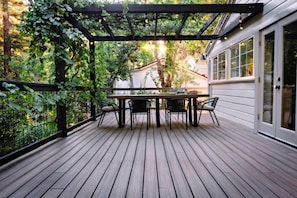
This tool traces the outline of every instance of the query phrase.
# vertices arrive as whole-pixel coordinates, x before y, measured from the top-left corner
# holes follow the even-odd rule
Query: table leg
[[[196,127],[198,126],[197,117],[197,99],[195,98],[193,98],[193,103],[194,111],[193,109],[194,113],[194,122],[193,126]]]
[[[189,109],[189,123],[192,124],[192,98],[189,98],[188,109],[189,107],[188,111]]]
[[[119,128],[120,128],[124,127],[125,123],[125,99],[119,99],[119,124],[118,122]]]
[[[160,109],[159,98],[156,98],[155,102],[156,100],[155,104],[156,102],[156,119],[157,127],[160,127]]]

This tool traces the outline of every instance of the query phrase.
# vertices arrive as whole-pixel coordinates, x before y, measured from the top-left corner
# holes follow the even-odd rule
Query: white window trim
[[[225,83],[230,81],[231,82],[250,81],[254,81],[255,77],[255,50],[256,52],[255,46],[256,40],[254,35],[252,36],[240,41],[237,43],[231,46],[226,49],[219,52],[214,56],[211,58],[211,78],[210,82],[211,84],[216,83]],[[253,39],[253,75],[251,76],[246,76],[242,77],[238,76],[234,77],[231,77],[231,48],[235,47],[236,45],[239,46],[239,50],[240,48],[240,44],[249,40],[249,39]],[[221,53],[225,53],[225,79],[216,79],[213,78],[214,74],[214,59],[217,58],[217,64],[218,64],[219,61],[219,54],[223,54]],[[239,63],[241,63],[240,56],[239,58]],[[241,67],[241,64],[239,64],[239,67]],[[218,72],[217,74],[217,78],[218,78]],[[218,65],[217,66],[217,70],[218,69]]]

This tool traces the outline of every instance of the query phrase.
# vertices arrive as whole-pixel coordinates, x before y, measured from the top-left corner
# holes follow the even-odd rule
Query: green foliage
[[[112,87],[114,82],[119,79],[124,80],[128,79],[131,68],[138,67],[143,65],[143,61],[147,61],[148,59],[153,60],[147,57],[153,57],[145,52],[141,50],[138,42],[101,42],[96,44],[96,66],[97,82],[99,87],[103,87],[105,86]]]
[[[0,103],[2,114],[0,121],[0,127],[1,131],[0,142],[1,148],[3,148],[0,155],[5,154],[16,149],[34,142],[56,132],[57,130],[55,122],[55,118],[56,94],[52,94],[47,92],[36,92],[29,88],[30,87],[25,87],[26,91],[21,91],[16,85],[3,82],[1,86],[8,91],[0,91]]]
[[[22,34],[31,38],[30,45],[30,53],[31,55],[28,60],[28,64],[32,64],[37,66],[38,70],[45,68],[49,75],[53,77],[54,65],[54,60],[62,60],[66,63],[67,81],[79,81],[88,83],[86,75],[89,75],[88,64],[89,57],[88,52],[88,46],[80,31],[72,26],[66,19],[69,15],[72,9],[67,3],[66,1],[58,0],[34,0],[27,11],[22,18],[22,24],[18,27]],[[83,77],[84,81],[80,81]]]

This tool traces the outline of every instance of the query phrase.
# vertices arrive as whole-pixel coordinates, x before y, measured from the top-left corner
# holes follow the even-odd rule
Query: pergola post
[[[96,118],[96,108],[95,104],[96,100],[96,93],[97,89],[96,82],[95,65],[95,46],[94,41],[90,41],[89,43],[90,51],[90,79],[92,80],[93,84],[93,89],[91,89],[91,93],[93,100],[91,100],[91,117],[95,122]]]
[[[66,118],[66,105],[57,103],[56,107],[57,115],[57,125],[58,131],[62,131],[62,136],[65,137],[67,136],[67,130],[66,132],[67,126],[66,128],[67,123]],[[64,83],[66,78],[65,77],[65,68],[66,64],[65,61],[60,58],[56,56],[55,59],[55,67],[56,65],[55,72],[55,79],[56,83]],[[61,51],[59,44],[56,44],[55,47],[55,54],[56,54],[60,51]]]

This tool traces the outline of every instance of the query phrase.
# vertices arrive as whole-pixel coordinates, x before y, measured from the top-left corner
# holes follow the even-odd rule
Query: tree
[[[3,74],[5,78],[8,76],[9,68],[9,62],[11,55],[11,47],[9,35],[10,27],[9,15],[8,6],[8,0],[3,0],[3,50],[4,54],[3,63]]]
[[[28,47],[28,41],[26,37],[21,37],[17,28],[21,21],[21,15],[22,11],[26,10],[27,6],[23,2],[23,0],[3,0],[0,13],[2,22],[0,26],[1,37],[0,42],[2,47],[0,51],[1,53],[0,64],[1,62],[0,76],[7,79],[12,78],[18,78],[19,75],[17,71],[21,71],[19,67],[20,67],[20,63],[25,53],[24,53]]]

